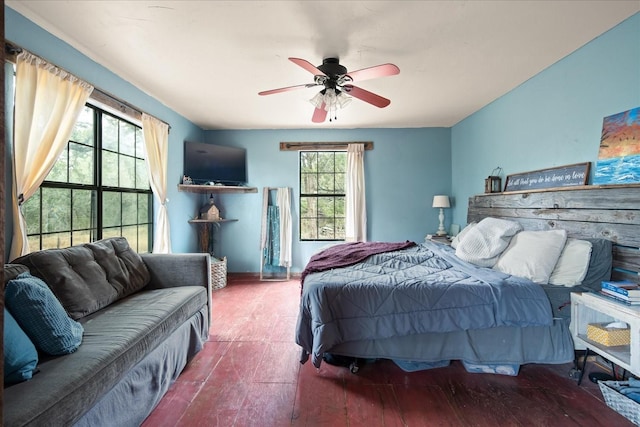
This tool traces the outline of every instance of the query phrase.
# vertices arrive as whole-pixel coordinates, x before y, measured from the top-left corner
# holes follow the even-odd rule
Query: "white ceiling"
[[[8,0],[4,3],[204,129],[368,128],[452,126],[639,11],[640,0],[492,1],[108,1]],[[315,124],[310,121],[314,107],[307,101],[320,89],[308,88],[260,97],[259,91],[313,82],[313,75],[289,61],[288,57],[300,57],[318,66],[324,57],[337,57],[351,71],[384,63],[397,64],[401,74],[355,84],[392,100],[383,110],[356,99],[338,114],[338,121]]]

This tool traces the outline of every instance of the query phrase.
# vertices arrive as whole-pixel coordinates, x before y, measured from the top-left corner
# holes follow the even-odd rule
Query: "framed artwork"
[[[636,183],[640,182],[640,106],[633,109],[610,116],[604,118],[598,158],[592,184],[617,184]]]

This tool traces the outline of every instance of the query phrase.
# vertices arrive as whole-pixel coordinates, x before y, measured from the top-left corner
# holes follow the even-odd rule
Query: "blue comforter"
[[[374,255],[359,263],[351,266],[310,274],[305,278],[295,340],[304,350],[303,362],[311,355],[314,366],[319,366],[323,355],[336,345],[351,341],[368,340],[432,332],[449,332],[461,330],[490,328],[500,326],[547,326],[552,324],[552,313],[549,301],[541,286],[523,278],[507,275],[491,269],[477,267],[459,260],[449,246],[428,242],[407,249]]]

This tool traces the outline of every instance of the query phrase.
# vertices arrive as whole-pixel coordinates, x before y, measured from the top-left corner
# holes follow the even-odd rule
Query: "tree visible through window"
[[[300,151],[300,240],[345,240],[345,189],[346,151]]]
[[[125,236],[132,248],[139,252],[149,252],[152,247],[152,222],[153,214],[152,195],[147,174],[142,129],[126,120],[116,117],[94,106],[86,105],[77,121],[68,144],[38,191],[23,204],[30,250],[65,247],[116,236]]]

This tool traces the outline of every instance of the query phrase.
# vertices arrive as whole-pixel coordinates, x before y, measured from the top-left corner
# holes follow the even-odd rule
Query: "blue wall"
[[[497,165],[504,169],[503,186],[506,175],[556,166],[589,161],[594,169],[597,161],[603,118],[636,107],[640,106],[640,14],[636,14],[619,25],[532,78],[517,88],[459,123],[452,128],[452,189],[457,200],[467,200],[470,196],[484,192],[484,180]],[[459,203],[459,208],[454,210],[454,223],[466,224],[466,203]]]
[[[374,241],[422,241],[427,233],[434,233],[438,225],[437,210],[430,207],[434,194],[449,194],[451,190],[450,173],[451,158],[450,149],[450,130],[442,128],[415,129],[304,130],[251,130],[207,131],[206,142],[244,147],[247,151],[249,185],[259,188],[258,194],[226,194],[215,197],[224,217],[238,219],[238,222],[226,223],[221,226],[219,237],[219,254],[227,257],[230,272],[257,272],[260,265],[260,233],[263,187],[291,187],[293,196],[292,204],[294,221],[292,253],[294,271],[301,271],[311,255],[328,242],[300,242],[297,218],[299,206],[299,153],[292,151],[279,151],[279,142],[342,141],[373,141],[374,149],[365,153],[365,172],[368,220],[368,239]],[[446,213],[446,225],[450,224],[450,212]]]

